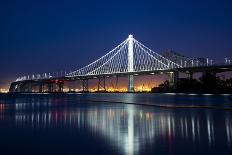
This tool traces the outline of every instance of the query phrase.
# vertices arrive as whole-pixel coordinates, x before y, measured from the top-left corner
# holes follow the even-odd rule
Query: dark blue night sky
[[[0,2],[0,51],[1,55],[0,60],[0,87],[8,84],[18,76],[23,75],[46,72],[77,69],[91,62],[98,57],[100,57],[127,38],[128,34],[132,33],[136,39],[155,51],[160,52],[168,49],[172,49],[187,56],[208,57],[221,61],[226,57],[232,57],[232,2],[229,0],[171,0],[150,1],[142,0],[138,1],[122,0],[85,0],[81,1],[75,0],[71,1],[67,0],[61,1],[57,0],[53,1],[43,0],[4,0]]]

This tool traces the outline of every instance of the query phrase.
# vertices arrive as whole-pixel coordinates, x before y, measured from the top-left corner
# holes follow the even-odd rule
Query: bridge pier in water
[[[188,71],[185,73],[187,74],[187,78],[192,80],[193,78],[193,74],[195,73]]]
[[[82,91],[84,92],[88,92],[89,91],[88,88],[88,79],[83,79],[82,82]]]
[[[106,92],[105,81],[105,77],[99,77],[98,80],[98,90],[99,92],[102,88],[104,92],[105,90]]]
[[[172,71],[174,72],[170,72],[168,73],[169,77],[169,81],[172,87],[173,86],[175,88],[176,88],[178,80],[179,80],[179,72],[177,71]]]
[[[133,75],[128,75],[128,92],[134,92],[134,79]]]

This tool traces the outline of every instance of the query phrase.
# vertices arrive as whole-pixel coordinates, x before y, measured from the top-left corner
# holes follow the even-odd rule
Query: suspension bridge
[[[179,54],[172,52],[168,52],[162,55],[155,52],[138,41],[132,36],[134,35],[129,35],[128,38],[121,43],[105,55],[84,67],[68,73],[66,73],[63,75],[55,75],[48,73],[40,74],[36,74],[29,76],[23,76],[16,79],[16,81],[12,82],[9,91],[12,92],[34,92],[36,87],[36,92],[54,92],[54,87],[58,87],[58,92],[63,92],[63,86],[66,81],[82,81],[82,91],[88,91],[88,81],[92,79],[98,79],[98,91],[100,87],[101,88],[106,89],[105,84],[105,79],[111,77],[128,76],[128,92],[134,92],[134,76],[141,75],[168,74],[170,78],[170,82],[174,85],[178,80],[180,72],[188,74],[190,78],[192,78],[192,74],[198,72],[212,72],[217,73],[221,72],[232,71],[232,62],[227,57],[224,64],[216,64],[211,60],[207,58],[194,58],[183,56]]]

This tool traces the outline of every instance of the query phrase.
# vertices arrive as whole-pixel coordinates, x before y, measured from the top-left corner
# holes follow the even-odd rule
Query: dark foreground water
[[[46,94],[42,95],[0,95],[0,154],[28,154],[32,155],[37,154],[118,154],[143,154],[184,154],[188,155],[195,154],[228,154],[232,155],[232,99],[231,95],[198,95],[192,94],[188,95],[182,94],[86,94],[77,94],[57,95]],[[205,106],[194,108],[189,107],[181,108],[164,108],[155,106],[135,105],[125,103],[150,104],[180,106],[184,105],[193,106]],[[123,103],[114,103],[114,101]],[[218,108],[209,108],[213,106]]]

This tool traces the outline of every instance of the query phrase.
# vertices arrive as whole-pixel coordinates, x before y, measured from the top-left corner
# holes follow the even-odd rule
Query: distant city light
[[[0,91],[0,93],[8,93],[8,90],[7,89],[1,88]]]
[[[89,92],[96,92],[100,91],[115,92],[127,92],[127,88],[125,87],[116,88],[110,87],[106,87],[106,90],[105,90],[102,88],[98,90],[98,88],[94,87],[96,88],[89,88]],[[137,85],[139,86],[135,86],[134,89],[135,92],[151,92],[152,87],[150,87],[146,85]],[[78,88],[68,89],[70,88],[65,88],[64,87],[63,92],[79,92],[84,91],[81,88],[77,89]]]

